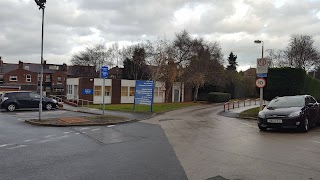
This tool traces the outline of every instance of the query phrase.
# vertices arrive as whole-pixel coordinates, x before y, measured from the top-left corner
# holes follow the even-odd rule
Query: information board
[[[153,81],[137,80],[136,81],[135,89],[134,104],[139,104],[148,105],[152,106],[153,100],[154,87],[154,83]]]

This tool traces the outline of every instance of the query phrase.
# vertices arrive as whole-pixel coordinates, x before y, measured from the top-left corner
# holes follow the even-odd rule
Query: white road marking
[[[116,125],[109,125],[106,127],[114,127]]]
[[[82,130],[86,130],[90,128],[87,127],[79,129],[81,131]]]
[[[28,142],[38,140],[36,139],[29,139],[27,140],[22,141],[24,142]]]
[[[38,143],[43,143],[52,141],[64,138],[69,137],[69,135],[65,135],[63,136],[62,136],[50,139],[44,140],[37,142]]]
[[[55,136],[56,135],[48,135],[43,137],[48,138]]]
[[[78,135],[79,134],[81,133],[74,133]]]
[[[239,122],[239,123],[247,126],[256,128],[256,126],[250,125],[246,123],[243,123]]]
[[[3,147],[9,146],[14,144],[2,144],[1,146],[0,144],[0,148]]]
[[[16,146],[9,148],[6,149],[10,150],[16,149],[28,146],[26,145],[19,145],[17,146]]]
[[[69,134],[71,132],[64,132],[64,134]]]
[[[101,129],[98,128],[97,129],[93,129],[90,131],[96,131]]]

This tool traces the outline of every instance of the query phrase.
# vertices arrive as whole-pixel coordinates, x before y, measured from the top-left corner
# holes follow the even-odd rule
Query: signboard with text
[[[101,71],[101,78],[108,78],[108,67],[106,66],[102,66]]]
[[[136,81],[135,89],[134,104],[139,104],[148,105],[152,106],[153,100],[154,87],[154,83],[153,81],[137,80]]]
[[[263,77],[267,77],[265,76],[264,75],[266,75],[268,72],[268,59],[266,58],[258,58],[257,61],[257,67],[256,71],[257,75],[259,74],[263,74],[263,76]]]

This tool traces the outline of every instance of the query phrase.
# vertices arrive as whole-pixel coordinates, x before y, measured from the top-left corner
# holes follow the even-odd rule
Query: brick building
[[[26,90],[33,91],[39,91],[40,81],[41,64],[29,63],[25,63],[20,60],[18,64],[8,63],[4,63],[0,56],[0,89],[7,89],[4,87],[10,87],[14,89]],[[72,66],[67,66],[64,62],[62,65],[56,64],[48,64],[44,60],[43,69],[43,91],[45,91],[47,95],[65,95],[66,83],[66,79],[69,77],[85,77],[90,76],[97,77],[97,73],[95,67],[91,66],[82,66],[78,65]]]

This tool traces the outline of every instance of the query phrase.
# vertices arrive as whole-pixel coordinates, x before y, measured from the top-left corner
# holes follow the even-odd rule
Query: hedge
[[[320,81],[311,77],[311,76],[307,75],[305,71],[302,69],[289,68],[287,67],[285,68],[270,68],[268,74],[266,87],[264,89],[264,99],[270,100],[277,96],[287,96],[294,95],[309,94],[313,96],[318,100],[320,100]]]
[[[217,92],[209,92],[207,96],[208,102],[228,102],[231,98],[231,94],[227,93]]]

